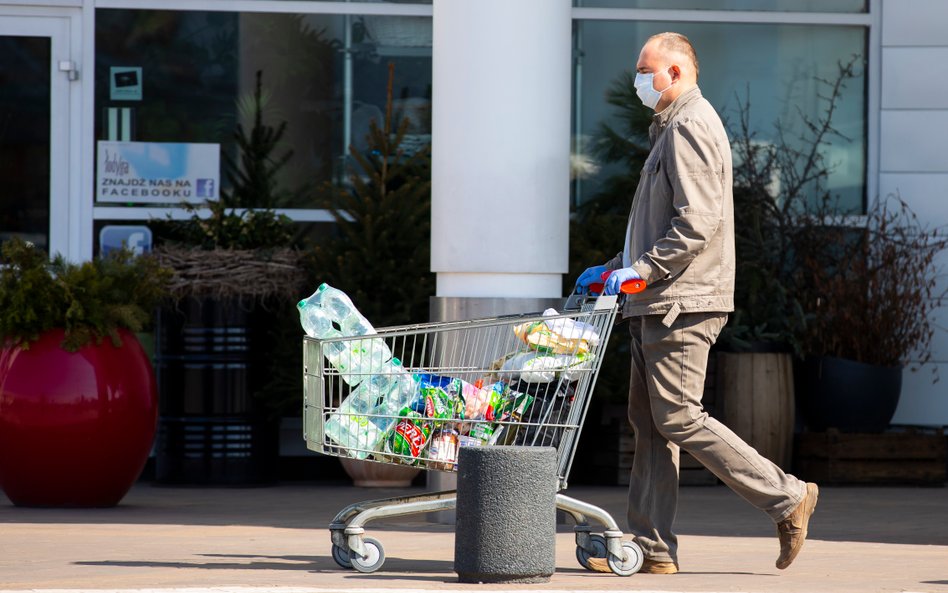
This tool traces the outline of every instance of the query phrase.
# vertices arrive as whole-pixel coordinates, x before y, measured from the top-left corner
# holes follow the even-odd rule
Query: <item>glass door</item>
[[[42,17],[0,16],[0,243],[18,235],[51,253],[67,253],[70,230],[68,226],[69,192],[68,178],[69,84],[74,77],[69,55],[67,19]]]

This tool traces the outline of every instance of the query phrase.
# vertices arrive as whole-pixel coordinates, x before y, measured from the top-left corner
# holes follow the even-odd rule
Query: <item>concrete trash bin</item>
[[[555,570],[555,505],[557,485],[556,472],[556,450],[551,447],[494,446],[490,447],[464,447],[459,450],[455,550],[455,569],[461,583],[533,583],[548,582]]]

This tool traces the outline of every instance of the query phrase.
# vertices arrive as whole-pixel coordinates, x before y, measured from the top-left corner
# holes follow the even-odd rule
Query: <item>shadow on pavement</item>
[[[102,509],[20,508],[6,501],[0,502],[0,523],[75,524],[230,525],[259,526],[311,530],[328,538],[327,526],[336,514],[348,505],[372,499],[423,493],[424,488],[380,489],[357,488],[343,484],[310,483],[258,488],[174,488],[137,484],[117,507]],[[822,487],[818,506],[812,520],[810,537],[815,540],[940,545],[948,545],[948,489],[903,487]],[[745,502],[724,486],[682,487],[676,529],[680,534],[728,537],[774,537],[774,526],[768,517]],[[581,486],[568,490],[570,496],[602,507],[614,517],[621,529],[625,527],[626,491],[625,487],[599,487]],[[408,518],[368,524],[367,531],[453,532],[453,526],[429,523],[424,515],[414,515]],[[572,521],[558,527],[560,532],[572,530]]]

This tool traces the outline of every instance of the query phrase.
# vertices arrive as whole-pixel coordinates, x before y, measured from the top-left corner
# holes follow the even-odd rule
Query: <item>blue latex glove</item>
[[[578,294],[586,294],[588,285],[595,283],[602,282],[601,276],[608,268],[604,265],[598,265],[587,268],[577,279],[575,287],[575,292]]]
[[[619,294],[622,283],[632,280],[641,280],[640,275],[631,267],[614,270],[605,282],[603,293],[605,295],[615,295]]]

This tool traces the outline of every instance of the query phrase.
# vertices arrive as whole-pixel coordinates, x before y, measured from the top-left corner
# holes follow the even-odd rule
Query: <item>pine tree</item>
[[[430,145],[409,154],[402,146],[410,122],[407,117],[393,118],[392,92],[395,66],[390,63],[384,120],[381,125],[373,120],[367,138],[370,150],[365,154],[350,146],[350,155],[354,163],[348,173],[348,185],[344,187],[324,186],[324,202],[336,222],[337,233],[314,249],[314,268],[317,278],[346,292],[369,321],[378,326],[428,321],[428,298],[434,294],[434,277],[430,270]]]

